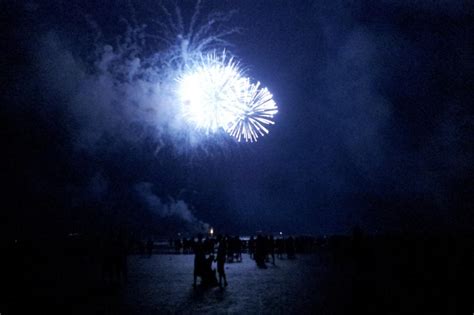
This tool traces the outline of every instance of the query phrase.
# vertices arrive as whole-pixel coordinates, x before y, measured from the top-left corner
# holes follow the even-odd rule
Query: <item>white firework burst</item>
[[[260,81],[255,84],[251,83],[249,78],[245,77],[237,62],[227,57],[225,51],[220,55],[213,53],[202,56],[192,62],[178,79],[178,93],[182,109],[183,118],[198,129],[203,130],[207,133],[213,133],[219,130],[224,130],[239,141],[243,140],[253,142],[259,137],[268,133],[267,125],[273,124],[272,119],[277,112],[277,107],[272,95],[267,88],[260,88]]]
[[[242,94],[240,103],[241,109],[238,115],[231,125],[227,128],[227,132],[234,137],[240,142],[242,138],[247,142],[252,142],[257,141],[258,137],[269,133],[269,130],[264,126],[274,124],[273,118],[278,112],[277,107],[272,95],[267,88],[260,88],[260,81],[253,85],[248,78],[247,80],[247,87]]]
[[[220,57],[214,53],[202,56],[191,64],[182,76],[178,78],[179,87],[178,92],[182,109],[182,113],[184,118],[198,129],[203,130],[207,133],[215,132],[219,129],[224,128],[224,129],[234,121],[239,111],[242,91],[245,86],[245,81],[239,68],[237,63],[231,58],[227,58],[224,52]]]

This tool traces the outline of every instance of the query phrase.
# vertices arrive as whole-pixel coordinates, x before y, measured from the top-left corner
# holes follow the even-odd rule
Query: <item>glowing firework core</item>
[[[260,83],[255,84],[251,83],[249,78],[245,77],[235,61],[231,58],[227,59],[224,52],[221,57],[210,53],[191,65],[179,79],[179,86],[178,91],[182,108],[182,113],[186,120],[197,128],[203,130],[207,133],[217,131],[221,128],[239,141],[243,138],[247,141],[257,141],[258,135],[262,136],[270,131],[264,125],[273,124],[272,118],[277,112],[277,107],[272,95],[266,88],[260,88]]]

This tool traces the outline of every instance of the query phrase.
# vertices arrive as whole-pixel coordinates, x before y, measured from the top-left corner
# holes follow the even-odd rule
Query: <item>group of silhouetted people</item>
[[[107,282],[116,282],[123,281],[127,279],[127,258],[128,250],[126,240],[123,234],[119,233],[116,235],[110,235],[102,240],[101,244],[102,260],[102,279]]]
[[[286,252],[286,254],[288,259],[295,259],[295,241],[291,236],[286,239],[280,238],[275,239],[272,235],[266,236],[260,234],[255,238],[252,236],[249,240],[248,245],[250,258],[254,259],[258,267],[266,268],[266,262],[271,262],[275,266],[275,253],[280,260]]]
[[[227,280],[225,272],[225,262],[242,262],[242,251],[245,244],[238,236],[219,236],[216,238],[205,238],[200,233],[192,243],[192,249],[195,255],[194,260],[194,277],[193,286],[196,287],[198,278],[201,280],[200,284],[207,287],[220,286],[220,287],[227,286]],[[262,268],[266,268],[266,263],[270,262],[275,266],[275,256],[281,259],[285,252],[288,259],[295,259],[295,240],[291,236],[285,239],[281,237],[276,239],[272,236],[267,236],[260,234],[256,237],[251,237],[246,244],[251,259],[255,260],[258,267]],[[217,269],[212,268],[213,262],[217,262]]]
[[[194,265],[194,279],[193,286],[196,287],[197,283],[197,277],[201,278],[201,286],[211,287],[219,285],[220,287],[227,286],[227,280],[224,266],[227,258],[228,242],[227,238],[219,236],[216,240],[217,244],[217,256],[214,256],[213,251],[207,251],[202,235],[198,235],[197,240],[194,244],[193,249],[195,254]],[[219,281],[217,281],[216,270],[212,268],[213,262],[217,262],[217,272],[219,277]]]

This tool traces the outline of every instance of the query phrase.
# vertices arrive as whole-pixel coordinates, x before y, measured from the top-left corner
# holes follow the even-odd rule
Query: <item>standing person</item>
[[[242,262],[242,242],[239,236],[236,236],[236,247],[237,257],[238,261]]]
[[[219,245],[218,246],[216,261],[217,261],[217,269],[219,276],[219,285],[222,289],[222,278],[224,281],[224,286],[228,285],[226,278],[224,265],[225,265],[226,258],[227,254],[227,239],[223,237],[219,237],[218,240]]]
[[[212,287],[217,286],[216,270],[212,268],[212,264],[214,261],[215,256],[212,254],[208,256],[210,257],[204,259],[202,274],[201,279],[202,277],[201,285],[205,287]]]
[[[274,236],[272,235],[268,237],[268,251],[271,256],[272,260],[272,264],[275,265],[275,243]]]
[[[225,236],[227,247],[227,257],[229,262],[233,262],[234,261],[235,245],[234,237],[232,236],[227,235]]]
[[[267,242],[265,237],[260,234],[257,237],[256,241],[254,258],[256,263],[258,267],[262,268],[266,268],[265,259],[266,261],[267,252],[266,248]]]
[[[282,259],[285,251],[284,239],[281,237],[276,240],[277,253],[277,257],[280,259]]]
[[[248,249],[250,258],[252,259],[256,258],[254,257],[255,251],[255,240],[253,236],[251,236],[248,242]]]
[[[204,245],[202,241],[203,237],[202,234],[198,234],[197,239],[197,240],[194,244],[193,249],[195,254],[194,265],[194,276],[193,287],[196,287],[197,277],[199,276],[202,282],[205,264],[206,260],[205,256],[205,252]]]
[[[292,236],[289,236],[286,242],[287,258],[290,259],[294,259],[295,257],[295,253],[294,240]]]

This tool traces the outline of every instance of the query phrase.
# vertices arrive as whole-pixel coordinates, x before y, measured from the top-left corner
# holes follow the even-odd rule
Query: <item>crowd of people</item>
[[[198,278],[201,278],[201,286],[227,286],[227,281],[225,271],[225,264],[229,262],[242,262],[242,251],[248,251],[250,259],[254,260],[258,267],[263,268],[267,267],[266,262],[275,265],[275,256],[282,259],[285,254],[288,259],[295,259],[295,240],[291,236],[285,239],[281,237],[276,239],[270,235],[268,236],[260,234],[256,237],[252,236],[246,241],[237,236],[221,236],[204,238],[200,233],[195,240],[178,240],[173,242],[178,253],[182,252],[187,253],[190,249],[194,254],[194,277],[193,286],[196,287]],[[216,269],[212,268],[214,262],[216,262],[218,278],[216,275]]]
[[[276,259],[295,259],[297,253],[311,252],[317,247],[322,247],[324,243],[313,237],[300,236],[296,237],[288,236],[284,238],[281,234],[276,236],[259,233],[255,236],[245,237],[225,235],[214,236],[209,234],[205,236],[201,234],[193,238],[183,238],[171,239],[166,243],[155,242],[151,237],[145,240],[126,238],[124,234],[120,232],[101,238],[98,242],[98,255],[101,259],[101,272],[103,281],[113,283],[122,282],[127,279],[127,254],[136,253],[150,257],[156,252],[194,255],[194,278],[193,285],[197,286],[197,280],[200,279],[200,284],[204,286],[217,286],[224,287],[228,285],[225,270],[225,263],[242,262],[242,253],[248,253],[250,259],[254,260],[258,268],[267,268],[267,264],[276,265]]]
[[[286,254],[288,259],[295,259],[295,242],[293,237],[289,237],[285,239],[281,237],[276,239],[272,235],[268,236],[263,235],[259,234],[256,238],[252,236],[248,242],[248,251],[251,259],[254,259],[257,265],[262,268],[266,268],[266,262],[271,262],[274,266],[275,262],[275,253],[278,258],[282,258]]]
[[[245,242],[241,240],[239,236],[230,236],[226,235],[221,237],[207,237],[202,239],[203,245],[206,252],[212,252],[216,249],[219,242],[219,239],[223,237],[225,239],[226,247],[227,258],[229,262],[238,261],[242,261],[242,251],[245,250]],[[173,240],[171,239],[169,242],[169,246],[174,249],[176,254],[190,254],[194,253],[194,247],[196,239],[192,238],[180,238]]]

